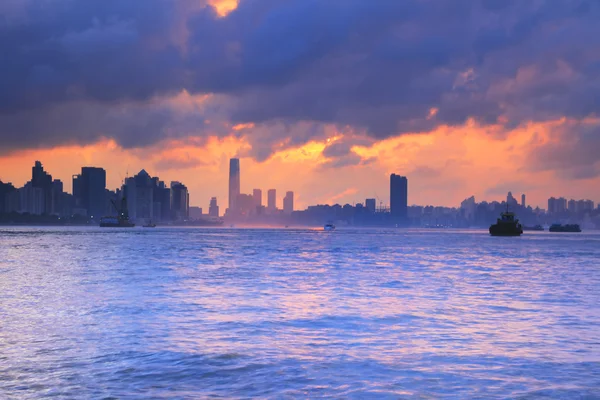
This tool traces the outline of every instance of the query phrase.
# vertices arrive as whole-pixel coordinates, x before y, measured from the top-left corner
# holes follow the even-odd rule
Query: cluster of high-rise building
[[[51,214],[61,215],[68,211],[70,204],[70,196],[63,192],[63,183],[57,179],[53,179],[51,175],[46,172],[40,162],[37,160],[32,168],[32,178],[23,187],[19,188],[14,187],[11,183],[4,183],[0,182],[0,212],[11,213],[9,212],[26,213],[34,215]]]
[[[261,217],[272,216],[291,215],[294,211],[294,191],[287,191],[282,201],[283,209],[277,208],[277,193],[276,189],[269,189],[267,193],[267,202],[266,207],[263,203],[263,193],[261,189],[253,189],[252,194],[247,194],[241,193],[241,179],[240,160],[237,158],[231,158],[229,168],[229,182],[228,205],[225,215],[229,220],[239,220],[258,219]]]
[[[62,181],[52,179],[51,175],[45,172],[41,162],[36,161],[32,171],[32,178],[21,188],[16,188],[12,184],[0,182],[0,213],[15,213],[35,216],[48,215],[62,217],[71,217],[75,216],[96,221],[105,216],[116,215],[118,205],[124,197],[130,218],[136,221],[154,221],[158,222],[183,221],[189,219],[189,193],[187,187],[180,182],[172,182],[168,186],[157,177],[151,177],[144,169],[132,177],[127,177],[120,188],[113,191],[106,189],[106,172],[103,168],[91,167],[81,167],[81,173],[72,176],[72,194],[65,193]],[[212,198],[210,205],[209,214],[219,217],[219,210],[216,198]]]
[[[559,215],[567,213],[573,214],[585,212],[590,212],[594,210],[594,202],[591,200],[577,200],[571,199],[567,201],[567,199],[562,197],[558,198],[552,197],[548,199],[548,214]]]

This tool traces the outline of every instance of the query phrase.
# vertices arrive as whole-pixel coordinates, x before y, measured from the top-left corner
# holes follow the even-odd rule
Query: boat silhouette
[[[519,221],[514,214],[508,210],[508,203],[506,211],[501,213],[501,217],[497,219],[496,224],[491,225],[489,229],[490,235],[495,236],[520,236],[523,232],[523,228]]]

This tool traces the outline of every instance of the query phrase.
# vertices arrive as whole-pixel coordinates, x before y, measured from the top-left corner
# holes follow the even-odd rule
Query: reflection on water
[[[420,395],[433,398],[485,398],[528,397],[575,398],[600,395],[600,235],[532,233],[519,238],[493,238],[483,232],[368,230],[339,230],[330,234],[313,230],[165,229],[116,231],[86,228],[1,228],[0,233],[0,398],[35,398],[52,395],[64,398],[201,398],[210,396],[237,397],[397,397]]]

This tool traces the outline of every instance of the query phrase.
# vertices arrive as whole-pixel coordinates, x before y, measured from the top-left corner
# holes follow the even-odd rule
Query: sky
[[[277,189],[279,203],[287,190],[296,192],[296,209],[319,203],[357,203],[373,197],[387,205],[391,172],[409,177],[409,204],[455,206],[473,194],[478,201],[505,198],[508,191],[527,194],[528,203],[544,207],[549,196],[600,199],[600,2],[589,0],[406,0],[402,1],[344,0],[2,0],[0,10],[0,180],[20,186],[30,179],[31,167],[36,159],[70,191],[71,177],[83,166],[105,167],[109,189],[118,187],[124,178],[144,169],[166,181],[179,180],[189,187],[191,204],[207,208],[211,196],[217,196],[223,209],[227,201],[228,159],[240,157],[242,191]]]

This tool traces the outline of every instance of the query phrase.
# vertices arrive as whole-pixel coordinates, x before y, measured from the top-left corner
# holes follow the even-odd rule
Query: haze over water
[[[484,231],[339,230],[334,232],[287,229],[158,229],[104,230],[97,228],[0,228],[0,399],[28,399],[51,395],[61,398],[246,398],[250,397],[429,398],[598,398],[600,389],[600,234],[572,234],[528,233],[519,238],[493,238]]]

